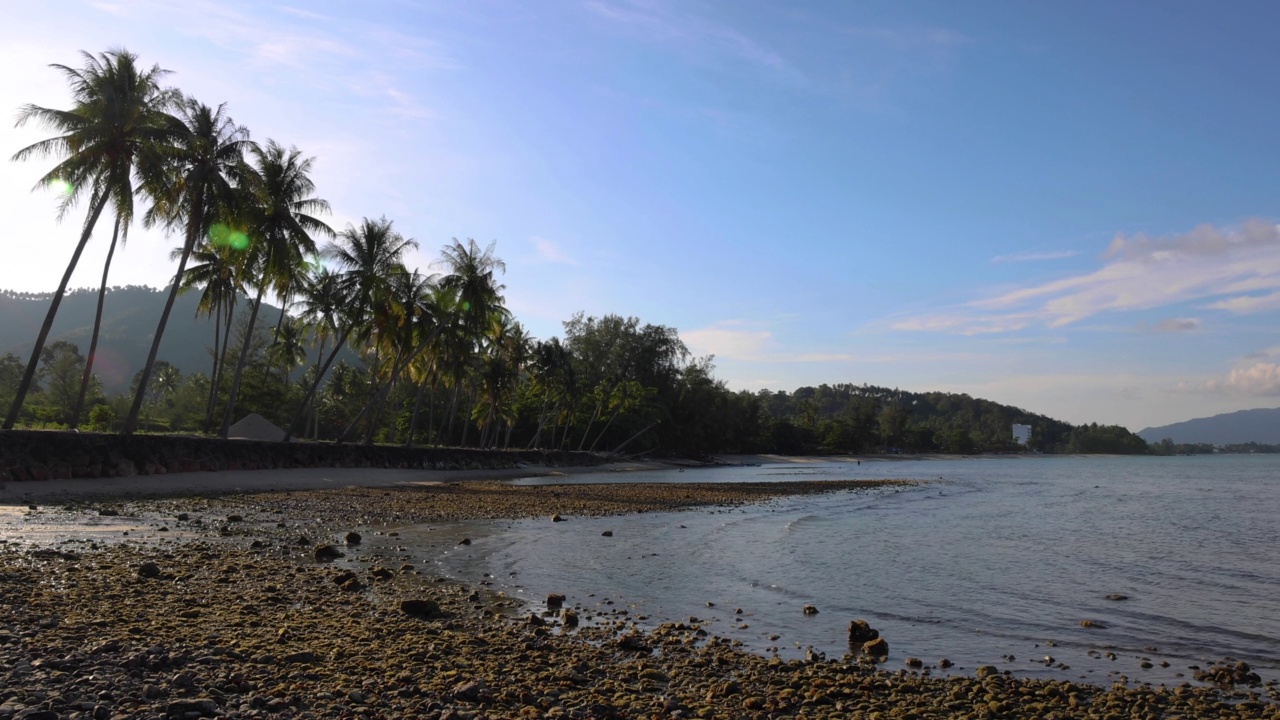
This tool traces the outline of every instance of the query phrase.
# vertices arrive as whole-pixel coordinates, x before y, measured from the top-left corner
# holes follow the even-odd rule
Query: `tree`
[[[167,124],[169,142],[159,149],[160,171],[149,177],[149,191],[156,202],[147,217],[148,224],[181,225],[185,231],[185,240],[177,269],[145,363],[139,388],[122,429],[127,435],[135,429],[144,394],[174,302],[183,283],[186,265],[200,238],[208,235],[215,221],[229,219],[237,209],[237,188],[243,185],[249,173],[244,162],[244,150],[255,147],[248,140],[248,131],[234,123],[226,114],[224,104],[215,110],[191,98],[185,98],[179,106],[179,116]]]
[[[2,428],[11,430],[29,390],[46,341],[70,279],[105,207],[110,203],[116,210],[117,222],[125,222],[132,216],[133,178],[136,164],[147,160],[163,140],[169,117],[164,110],[173,103],[173,94],[159,85],[167,71],[155,66],[149,69],[138,68],[136,55],[117,48],[95,56],[82,52],[84,66],[80,69],[53,64],[65,76],[71,88],[73,105],[69,111],[27,105],[18,113],[17,127],[33,120],[61,134],[19,150],[12,158],[16,161],[56,155],[65,158],[39,180],[36,188],[61,187],[65,193],[58,211],[59,221],[87,192],[89,208],[79,239],[35,342],[32,353]]]
[[[213,316],[215,333],[210,378],[204,416],[204,429],[210,429],[218,390],[221,384],[237,299],[244,291],[243,282],[242,243],[247,243],[247,236],[232,230],[226,226],[212,228],[210,234],[191,255],[196,264],[187,269],[183,281],[183,292],[198,287],[203,289],[196,309],[197,315]],[[178,259],[185,248],[179,246],[171,254],[171,259]]]
[[[278,287],[289,280],[300,265],[294,260],[316,253],[316,246],[311,234],[333,235],[332,229],[314,215],[329,211],[328,202],[311,196],[316,188],[310,176],[314,158],[304,158],[296,148],[286,149],[271,139],[264,148],[255,146],[250,149],[256,164],[247,174],[245,185],[249,204],[243,215],[247,220],[249,243],[246,265],[255,272],[256,295],[251,308],[245,337],[233,376],[219,437],[225,438],[230,428],[262,296],[268,287]]]
[[[42,350],[39,378],[44,391],[44,396],[56,421],[64,423],[68,422],[74,409],[79,391],[81,375],[86,362],[76,345],[65,341],[55,341]]]
[[[348,225],[324,250],[324,256],[334,262],[342,272],[334,280],[314,283],[309,295],[303,299],[304,307],[327,307],[334,302],[341,309],[333,312],[324,311],[343,325],[338,338],[329,358],[313,379],[312,384],[304,397],[296,419],[285,433],[287,440],[302,421],[322,379],[339,351],[353,334],[366,343],[374,334],[373,319],[375,308],[388,304],[391,291],[390,278],[403,268],[401,260],[406,250],[417,247],[417,242],[405,238],[394,230],[392,222],[384,217],[377,220],[363,219],[360,226]],[[328,296],[321,300],[315,296],[318,289]]]

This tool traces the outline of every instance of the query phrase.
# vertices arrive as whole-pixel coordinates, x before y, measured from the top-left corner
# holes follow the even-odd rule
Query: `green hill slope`
[[[111,288],[106,295],[97,357],[94,368],[109,393],[127,390],[131,380],[144,364],[167,293],[161,290],[137,286]],[[157,357],[181,369],[183,373],[210,372],[215,326],[209,318],[196,317],[197,293],[191,292],[180,296],[176,302]],[[25,363],[51,301],[51,295],[0,291],[0,354],[15,353]],[[65,295],[47,343],[63,340],[76,344],[82,352],[87,352],[93,325],[97,296],[94,290],[75,290]],[[257,325],[272,329],[280,316],[280,309],[263,302]],[[249,300],[237,303],[237,314],[249,308]]]

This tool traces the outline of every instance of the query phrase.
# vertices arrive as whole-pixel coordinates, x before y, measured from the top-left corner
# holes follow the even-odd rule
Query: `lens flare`
[[[241,251],[247,248],[250,242],[248,237],[245,233],[222,224],[214,224],[209,231],[209,239],[212,244],[219,247],[228,247],[234,250]]]
[[[55,192],[66,195],[71,195],[74,191],[74,186],[68,181],[62,179],[58,179],[51,182],[50,186]]]

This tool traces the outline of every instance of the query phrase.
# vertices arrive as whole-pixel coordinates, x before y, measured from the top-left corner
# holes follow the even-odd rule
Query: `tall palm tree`
[[[327,363],[316,375],[294,422],[286,434],[287,440],[302,419],[334,357],[353,335],[366,342],[372,337],[375,309],[387,304],[390,291],[390,278],[403,268],[402,257],[407,250],[418,247],[416,241],[405,238],[394,230],[392,222],[384,217],[377,220],[363,218],[359,227],[350,224],[336,236],[336,240],[325,245],[323,255],[336,264],[340,271],[335,291],[343,297],[343,328]]]
[[[245,151],[254,147],[245,128],[236,125],[226,113],[225,104],[214,109],[192,98],[184,98],[178,107],[178,116],[169,123],[170,142],[159,153],[160,171],[148,178],[149,190],[155,201],[146,218],[147,223],[184,227],[185,237],[182,254],[143,369],[141,382],[122,430],[127,435],[134,431],[144,398],[146,388],[172,308],[183,282],[186,265],[200,238],[207,236],[214,222],[228,220],[236,210],[237,188],[243,185],[248,174],[244,159]]]
[[[197,316],[214,317],[215,332],[209,394],[206,404],[204,426],[207,432],[211,424],[217,392],[220,387],[228,348],[237,298],[244,292],[242,253],[228,239],[229,231],[225,233],[211,233],[214,237],[206,238],[192,254],[191,259],[195,264],[187,269],[184,278],[183,291],[198,287],[203,289],[195,311]],[[171,254],[171,259],[178,260],[185,248],[177,247]]]
[[[496,273],[505,272],[505,263],[494,255],[496,240],[482,250],[473,238],[464,244],[455,239],[443,248],[441,262],[448,271],[441,281],[441,286],[456,293],[464,327],[472,345],[472,356],[479,352],[495,321],[510,314],[503,305],[504,298],[500,293],[505,287],[496,280]],[[461,444],[465,445],[469,426],[469,413],[463,420]],[[456,371],[460,371],[464,362],[473,362],[474,358],[455,357]],[[455,384],[455,400],[459,389]]]
[[[257,292],[251,308],[244,340],[235,369],[219,436],[225,438],[229,431],[262,297],[268,287],[280,287],[300,265],[295,259],[317,253],[312,234],[334,235],[332,229],[314,215],[329,211],[328,202],[311,196],[316,188],[310,176],[314,158],[304,158],[297,148],[285,148],[272,139],[265,147],[251,147],[255,165],[246,180],[252,205],[246,213],[250,235],[248,267],[255,268]]]
[[[12,156],[15,161],[48,156],[64,158],[39,180],[37,188],[61,187],[67,191],[59,206],[58,219],[62,218],[87,193],[89,207],[79,240],[37,336],[32,353],[2,428],[11,429],[16,421],[35,374],[46,341],[70,279],[105,207],[112,204],[118,223],[132,220],[133,178],[137,164],[149,155],[149,149],[162,142],[168,128],[166,110],[175,96],[159,84],[167,72],[156,65],[149,69],[138,68],[136,56],[123,49],[113,49],[96,56],[82,52],[84,64],[79,70],[63,65],[52,65],[66,76],[72,93],[73,107],[67,111],[27,105],[18,113],[17,127],[34,120],[60,134],[24,148]]]

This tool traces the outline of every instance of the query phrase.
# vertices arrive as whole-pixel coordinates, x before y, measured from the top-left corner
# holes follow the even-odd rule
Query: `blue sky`
[[[1268,3],[820,3],[576,0],[527,2],[315,2],[302,4],[139,0],[44,3],[0,1],[6,21],[0,28],[0,107],[66,105],[66,89],[48,63],[78,64],[77,51],[122,46],[174,72],[171,82],[208,103],[220,103],[259,140],[277,139],[316,156],[319,194],[334,204],[334,226],[384,214],[424,249],[411,263],[425,267],[451,237],[493,240],[505,261],[508,303],[536,336],[549,337],[574,312],[617,313],[676,327],[694,352],[715,355],[719,375],[735,388],[793,389],[805,384],[848,382],[965,392],[1078,422],[1118,423],[1136,429],[1234,409],[1280,405],[1280,144],[1276,135],[1279,6]],[[73,246],[79,218],[55,224],[52,195],[27,192],[45,165],[0,163],[0,208],[8,226],[0,287],[45,291],[54,288]],[[174,241],[136,228],[113,273],[113,283],[163,285],[172,272],[164,252]],[[94,284],[107,238],[96,238],[72,285]],[[3,125],[0,152],[7,156],[45,132]]]

